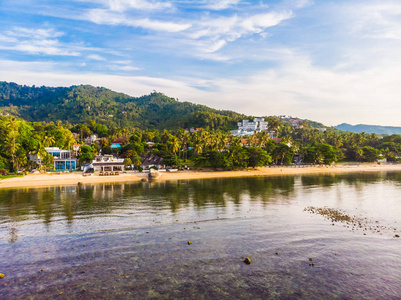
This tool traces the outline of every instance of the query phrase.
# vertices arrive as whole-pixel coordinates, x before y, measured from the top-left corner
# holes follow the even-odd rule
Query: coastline
[[[401,171],[401,164],[389,165],[365,164],[341,165],[331,167],[327,166],[289,167],[264,167],[256,169],[252,169],[236,171],[191,171],[163,172],[161,177],[156,181],[183,180],[218,178],[243,177],[266,176],[296,175],[307,174],[329,174],[352,173],[368,172],[391,171]],[[100,176],[97,174],[83,177],[81,173],[70,173],[62,174],[52,173],[50,174],[30,174],[23,177],[18,177],[6,179],[0,181],[0,189],[11,188],[28,188],[58,186],[68,186],[80,184],[113,183],[131,183],[138,182],[147,177],[147,173],[123,173],[118,176]]]

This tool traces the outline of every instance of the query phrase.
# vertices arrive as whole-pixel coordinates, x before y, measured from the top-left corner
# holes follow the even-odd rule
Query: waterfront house
[[[141,158],[142,162],[141,165],[142,169],[147,170],[148,170],[152,167],[156,167],[158,170],[161,169],[165,169],[166,166],[165,165],[163,161],[163,158],[153,155],[148,156],[142,155]]]
[[[57,147],[46,147],[45,149],[49,154],[53,156],[54,164],[54,169],[59,171],[68,170],[76,170],[78,166],[78,162],[76,158],[74,156],[74,151],[72,150],[63,150]],[[40,156],[34,155],[30,155],[29,158],[33,161],[39,164],[43,164],[43,162]]]
[[[117,158],[112,155],[97,155],[93,161],[92,162],[95,171],[123,171],[124,169],[124,159],[122,158]]]

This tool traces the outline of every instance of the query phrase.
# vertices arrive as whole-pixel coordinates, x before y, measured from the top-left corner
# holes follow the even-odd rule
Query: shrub
[[[0,169],[0,174],[1,176],[5,176],[8,175],[8,171],[3,169]]]

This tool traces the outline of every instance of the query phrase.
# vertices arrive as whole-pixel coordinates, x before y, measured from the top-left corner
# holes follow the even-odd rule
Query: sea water
[[[352,174],[210,179],[121,184],[101,184],[0,190],[0,272],[6,276],[0,280],[0,299],[97,299],[172,299],[176,298],[203,299],[399,299],[401,295],[401,236],[401,173],[397,172]],[[251,264],[244,263],[245,258],[250,258]]]

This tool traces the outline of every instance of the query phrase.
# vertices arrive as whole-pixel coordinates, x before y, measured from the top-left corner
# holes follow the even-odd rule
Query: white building
[[[241,136],[245,136],[254,134],[255,132],[259,132],[266,131],[268,126],[268,122],[263,120],[265,119],[263,118],[255,118],[251,121],[247,120],[241,120],[243,121],[237,123],[238,127],[238,129],[236,130],[232,130],[231,133],[232,135],[240,137]]]
[[[96,134],[95,134],[91,135],[91,136],[84,139],[84,142],[85,144],[90,146],[98,140],[100,139],[98,139]]]
[[[97,155],[91,164],[94,166],[95,171],[123,171],[124,169],[124,159],[122,158],[116,158],[112,155],[107,155],[101,156],[103,155]]]

